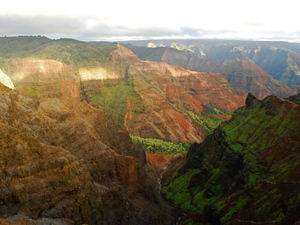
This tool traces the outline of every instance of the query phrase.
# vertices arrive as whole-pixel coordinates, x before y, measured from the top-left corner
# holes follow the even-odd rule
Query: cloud
[[[184,27],[174,29],[174,28],[150,26],[146,27],[134,27],[123,25],[112,25],[104,23],[105,21],[98,18],[83,17],[55,16],[40,16],[8,15],[10,16],[0,16],[0,35],[4,36],[5,35],[9,36],[14,35],[45,35],[51,38],[67,37],[76,38],[83,40],[96,40],[112,38],[113,37],[117,39],[124,37],[132,38],[137,37],[144,38],[182,36],[201,36],[201,32],[196,29]]]
[[[160,22],[161,15],[155,18],[155,11],[153,11],[153,21],[149,16],[149,11],[147,18],[131,16],[126,17],[103,14],[80,15],[70,14],[65,15],[59,14],[31,15],[6,13],[6,15],[0,15],[0,36],[6,36],[29,35],[42,35],[51,38],[72,38],[85,41],[92,40],[108,40],[115,41],[129,39],[147,39],[170,38],[215,38],[238,39],[280,40],[300,41],[300,32],[290,23],[288,27],[283,21],[278,20],[271,24],[267,21],[260,22],[257,18],[252,20],[245,18],[238,20],[234,20],[230,17],[226,18],[214,16],[211,18],[204,17],[200,20],[196,20],[199,15],[193,15],[189,17],[182,15],[182,17],[174,19],[177,15],[172,15]],[[290,28],[285,30],[282,27]]]
[[[76,19],[67,17],[49,16],[27,16],[12,15],[8,16],[0,16],[0,35],[15,35],[20,34],[24,35],[35,34],[41,34],[70,33],[74,33],[78,32],[84,28],[84,23],[80,19]]]

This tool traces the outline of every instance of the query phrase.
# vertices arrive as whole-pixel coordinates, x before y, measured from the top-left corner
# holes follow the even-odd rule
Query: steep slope
[[[175,141],[179,141],[183,142],[196,140],[197,142],[201,140],[199,134],[203,137],[203,132],[199,126],[192,124],[185,111],[192,111],[196,113],[200,113],[204,111],[204,106],[208,105],[212,107],[216,107],[231,111],[237,108],[243,104],[243,100],[238,94],[234,88],[230,86],[222,75],[211,73],[202,73],[185,70],[177,66],[171,66],[167,64],[149,61],[141,61],[129,50],[119,44],[118,49],[112,52],[114,62],[125,60],[128,65],[127,73],[129,77],[133,78],[134,91],[141,99],[145,112],[141,112],[137,120],[130,121],[134,113],[132,110],[134,102],[127,99],[129,103],[125,117],[128,121],[124,121],[127,129],[137,136],[147,137],[151,137],[156,133],[155,137]],[[134,129],[130,130],[130,124],[134,124]]]
[[[37,138],[25,132],[21,132],[11,126],[1,123],[1,186],[1,200],[0,215],[5,217],[17,214],[23,214],[35,219],[42,217],[70,218],[79,223],[85,222],[92,223],[98,220],[101,215],[95,216],[100,207],[91,205],[91,200],[99,198],[96,187],[93,183],[88,168],[69,152],[62,148],[49,145],[43,143]]]
[[[13,82],[17,91],[29,97],[44,98],[46,97],[59,98],[64,101],[80,101],[80,81],[79,77],[75,76],[74,74],[68,66],[60,62],[53,60],[46,59],[26,58],[22,59],[15,60],[11,63],[11,67],[5,67],[9,71],[9,75]]]
[[[220,66],[220,69],[217,71],[222,71],[222,72],[233,86],[240,88],[247,92],[253,92],[260,100],[270,95],[274,95],[282,98],[287,97],[295,93],[293,89],[284,85],[279,81],[274,79],[274,78],[252,62],[247,61],[243,60],[224,60]]]
[[[286,86],[256,65],[253,61],[245,56],[239,57],[246,60],[240,60],[238,55],[233,60],[226,59],[221,62],[215,62],[206,58],[202,54],[201,56],[170,48],[156,48],[149,50],[143,47],[136,47],[128,45],[131,48],[140,56],[146,59],[152,59],[152,60],[165,62],[171,65],[178,65],[189,70],[204,72],[222,73],[226,77],[230,84],[246,92],[253,92],[260,100],[270,95],[275,95],[281,97],[287,97],[296,93],[291,87]],[[280,54],[276,52],[272,54],[277,58],[281,58]],[[284,58],[280,60],[287,60]],[[223,54],[229,55],[224,52]],[[259,62],[258,58],[256,61]]]
[[[298,210],[300,184],[299,179],[299,146],[300,126],[299,121],[300,107],[291,102],[271,96],[259,101],[250,93],[246,101],[246,106],[236,110],[231,120],[223,123],[200,144],[195,144],[189,151],[187,160],[181,168],[171,176],[166,177],[164,184],[163,192],[167,198],[180,205],[183,210],[194,213],[188,215],[185,221],[189,224],[218,224],[222,223],[231,224],[294,224],[300,220]]]
[[[131,141],[129,134],[116,123],[113,118],[109,117],[85,102],[75,102],[68,106],[57,99],[35,99],[24,97],[0,84],[1,167],[0,172],[1,178],[0,187],[1,191],[0,200],[0,217],[8,217],[18,214],[29,217],[37,221],[42,218],[66,218],[78,224],[167,224],[172,222],[176,216],[176,210],[167,204],[159,197],[157,180],[154,169],[146,163],[144,151],[135,147]]]

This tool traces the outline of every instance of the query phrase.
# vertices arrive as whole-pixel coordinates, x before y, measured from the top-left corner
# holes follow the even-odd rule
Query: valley
[[[298,211],[299,161],[299,87],[300,45],[282,42],[259,42],[208,40],[158,40],[115,43],[101,42],[84,42],[71,39],[50,39],[40,36],[25,36],[21,37],[0,37],[0,123],[1,127],[0,189],[0,223],[25,224],[119,224],[144,225],[193,224],[297,224],[300,220]]]

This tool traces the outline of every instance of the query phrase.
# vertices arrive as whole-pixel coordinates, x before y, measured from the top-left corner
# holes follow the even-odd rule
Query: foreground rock
[[[0,85],[0,138],[1,144],[0,179],[0,217],[7,218],[1,221],[11,220],[16,215],[27,216],[29,223],[37,224],[43,218],[65,218],[65,225],[72,221],[77,224],[170,224],[176,218],[176,211],[162,200],[158,194],[158,186],[156,177],[150,177],[154,169],[146,163],[144,152],[133,145],[127,132],[117,125],[112,118],[105,116],[102,112],[83,102],[68,106],[56,99],[39,99],[26,98]]]

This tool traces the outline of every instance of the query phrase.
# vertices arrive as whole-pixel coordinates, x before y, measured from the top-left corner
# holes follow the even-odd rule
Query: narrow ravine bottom
[[[158,179],[158,190],[161,195],[162,183],[161,185],[161,180],[163,176],[163,175],[166,171],[168,168],[169,167],[165,167],[160,173],[157,179]],[[179,225],[181,220],[187,215],[186,213],[181,210],[179,211],[181,211],[181,215],[177,218],[176,222],[171,225]],[[176,207],[178,207],[177,205]]]
[[[179,217],[178,218],[174,224],[171,225],[179,225],[181,220],[186,216],[186,213],[182,211],[181,210],[182,215]]]

